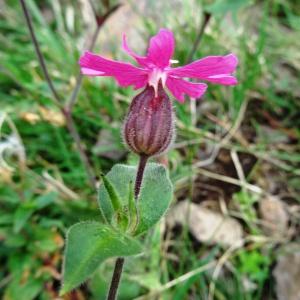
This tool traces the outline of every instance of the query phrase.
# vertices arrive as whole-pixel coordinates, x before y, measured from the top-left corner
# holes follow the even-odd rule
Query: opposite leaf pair
[[[99,264],[108,258],[136,255],[144,251],[137,237],[137,236],[145,232],[158,222],[165,213],[172,199],[172,185],[166,169],[161,165],[153,163],[149,163],[146,168],[141,191],[138,202],[136,203],[139,217],[137,225],[134,232],[131,231],[131,237],[124,229],[133,228],[130,225],[130,218],[133,214],[132,202],[128,199],[133,199],[131,188],[136,176],[137,168],[124,165],[115,165],[109,173],[104,178],[104,184],[100,185],[98,202],[102,216],[106,223],[90,222],[83,222],[73,225],[68,231],[67,236],[63,270],[63,285],[61,290],[61,294],[68,292],[82,283],[98,268]]]

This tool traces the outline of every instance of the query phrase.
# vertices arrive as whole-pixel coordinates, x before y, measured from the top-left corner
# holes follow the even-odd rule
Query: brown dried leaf
[[[25,121],[33,125],[37,123],[41,119],[39,115],[31,112],[23,112],[21,113],[20,114],[20,118]]]
[[[60,126],[64,126],[66,123],[65,118],[61,112],[59,111],[53,110],[40,106],[39,109],[42,119],[48,122],[53,125]]]
[[[183,201],[178,204],[170,210],[167,216],[167,224],[172,227],[176,224],[187,225],[190,231],[197,240],[208,243],[217,243],[228,246],[234,245],[238,241],[242,239],[243,233],[241,224],[236,220],[218,213],[196,204]]]
[[[0,166],[0,182],[7,183],[11,183],[12,176],[13,174],[13,170],[5,168]]]

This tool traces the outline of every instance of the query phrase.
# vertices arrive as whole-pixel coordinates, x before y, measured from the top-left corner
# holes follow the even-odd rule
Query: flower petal
[[[94,76],[101,76],[105,74],[104,72],[98,71],[88,68],[81,67],[83,68],[81,68],[81,72],[83,75]]]
[[[206,80],[213,83],[216,83],[224,85],[236,85],[238,82],[236,78],[234,76],[226,74],[221,74],[217,75],[209,76]]]
[[[98,55],[96,55],[88,51],[86,51],[80,58],[79,63],[82,73],[87,75],[94,76],[111,76],[115,78],[120,86],[124,87],[128,86],[133,85],[135,89],[141,88],[147,84],[148,76],[147,72],[128,63],[116,61],[104,58]]]
[[[194,83],[187,81],[184,80],[180,78],[176,78],[171,76],[167,78],[166,85],[171,92],[174,96],[176,98],[182,103],[184,102],[184,94],[186,94],[194,98],[200,98],[205,92],[207,88],[207,85],[203,83]]]
[[[174,52],[175,42],[173,34],[170,30],[164,29],[160,29],[159,33],[150,39],[150,42],[148,50],[147,58],[156,66],[162,68],[164,68],[170,65],[170,60],[173,55]]]
[[[230,74],[235,71],[238,61],[237,57],[233,53],[225,56],[209,56],[202,59],[196,61],[185,66],[174,68],[170,71],[170,74],[182,77],[186,77],[195,78],[225,85],[234,85],[238,83],[235,77]]]
[[[131,56],[137,61],[137,63],[144,67],[147,67],[149,63],[149,61],[147,57],[145,57],[138,55],[132,51],[129,47],[127,43],[126,36],[127,35],[123,34],[122,48]]]

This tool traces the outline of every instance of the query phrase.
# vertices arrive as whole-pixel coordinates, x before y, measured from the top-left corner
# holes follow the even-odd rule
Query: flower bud
[[[153,87],[148,85],[143,91],[134,98],[129,108],[128,114],[123,129],[123,137],[125,142],[132,151],[139,155],[151,156],[160,154],[167,150],[173,140],[175,135],[174,128],[174,115],[172,105],[170,100],[163,88],[160,81],[156,94]]]

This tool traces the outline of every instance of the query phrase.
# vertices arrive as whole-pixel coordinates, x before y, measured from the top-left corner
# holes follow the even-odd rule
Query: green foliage
[[[271,262],[271,258],[267,255],[263,255],[256,249],[252,251],[248,251],[244,250],[240,251],[238,255],[239,263],[239,271],[243,274],[244,274],[248,275],[251,279],[259,282],[263,282],[268,277],[269,273],[269,267]]]
[[[168,177],[167,170],[161,165],[153,163],[148,163],[145,170],[143,181],[137,207],[139,218],[139,223],[135,232],[136,235],[143,233],[156,224],[165,213],[172,199],[172,185]],[[115,165],[106,176],[107,178],[118,192],[123,211],[129,211],[134,212],[133,206],[129,209],[128,204],[132,198],[132,184],[135,180],[137,167],[122,165]],[[113,222],[114,209],[105,185],[101,185],[99,191],[98,203],[101,210],[105,217],[109,222]]]
[[[244,189],[239,192],[235,194],[233,198],[237,203],[245,221],[253,233],[258,233],[258,229],[257,228],[255,222],[257,219],[257,214],[255,208],[254,210],[254,205],[257,201],[258,200],[257,196],[249,193]]]
[[[73,225],[68,231],[66,241],[65,257],[63,269],[63,285],[60,293],[63,294],[73,289],[85,281],[98,267],[101,262],[110,257],[127,256],[139,254],[142,250],[142,247],[138,241],[117,231],[109,226],[94,222],[83,222]]]
[[[105,223],[108,222],[112,225],[90,222],[84,222],[75,224],[68,230],[66,240],[66,247],[64,256],[63,275],[63,285],[61,290],[61,294],[67,293],[85,281],[98,268],[99,264],[108,258],[120,256],[128,256],[135,255],[141,252],[142,248],[138,240],[131,237],[122,232],[127,230],[127,225],[131,225],[128,229],[137,229],[132,234],[136,235],[146,231],[160,220],[167,209],[172,198],[172,185],[168,177],[167,171],[163,166],[153,163],[146,166],[142,187],[137,207],[135,207],[133,193],[133,188],[132,183],[135,179],[137,168],[123,165],[115,165],[110,172],[106,176],[102,175],[102,179],[103,183],[99,190],[99,204],[102,218]],[[136,222],[138,219],[138,224],[128,224],[128,220]],[[28,217],[28,213],[24,213],[24,218]],[[134,217],[137,213],[139,218]]]
[[[221,163],[228,159],[226,150],[236,149],[240,158],[249,153],[257,158],[254,176],[246,180],[272,193],[279,194],[291,203],[296,198],[300,204],[299,173],[299,75],[299,1],[198,0],[194,1],[149,1],[145,11],[131,1],[134,13],[128,35],[130,45],[142,55],[146,46],[144,42],[162,26],[172,29],[176,39],[175,57],[181,66],[186,62],[198,34],[204,11],[213,14],[194,56],[194,60],[207,55],[234,53],[240,58],[237,73],[239,85],[233,88],[210,85],[202,101],[197,101],[194,108],[188,99],[184,105],[174,102],[178,119],[176,147],[168,154],[170,174],[179,200],[188,198],[196,202],[215,199],[224,194],[229,213],[234,212],[243,225],[245,236],[262,234],[257,206],[258,200],[251,191],[239,191],[237,186],[232,197],[229,185],[195,174],[190,165],[209,156],[211,145],[217,143],[239,117],[241,105],[247,100],[248,107],[237,132],[209,167],[215,173],[235,177],[234,167]],[[9,162],[14,168],[8,181],[0,169],[0,298],[12,300],[45,300],[57,298],[64,236],[67,228],[80,220],[100,220],[94,189],[90,188],[78,152],[65,124],[58,126],[53,121],[44,119],[39,109],[46,108],[48,115],[59,114],[59,110],[51,101],[52,97],[37,60],[18,0],[1,1],[0,22],[0,113],[8,115],[25,145],[26,155],[26,171],[22,172],[14,158]],[[136,92],[129,88],[119,88],[111,78],[84,78],[77,102],[72,112],[85,149],[97,174],[106,173],[115,162],[131,163],[131,156],[127,154],[120,140],[120,127],[129,103]],[[86,47],[91,33],[89,24],[84,17],[85,7],[74,1],[27,0],[38,39],[56,89],[64,100],[70,98],[79,69],[77,62],[81,51]],[[145,237],[146,249],[152,252],[126,261],[123,288],[120,289],[120,300],[132,299],[163,285],[222,255],[225,250],[197,243],[185,229],[185,235],[177,230],[158,233],[155,226],[155,239],[150,234]],[[270,264],[262,260],[271,253],[263,251],[269,247],[276,257],[273,242],[265,242],[252,249],[253,243],[249,241],[245,253],[229,259],[215,281],[216,286],[215,299],[260,300],[259,290],[268,286],[271,294],[274,289],[271,280]],[[179,283],[163,293],[162,298],[170,299],[207,298],[211,281],[210,271]],[[120,51],[121,34],[115,32],[117,21],[102,30],[94,52],[113,58],[129,59]],[[78,290],[73,297],[80,298],[82,293],[91,300],[104,299],[112,265],[104,263],[86,289]],[[133,180],[127,187],[126,194],[120,196],[128,204],[131,222],[135,223],[136,214],[132,193]],[[5,141],[10,132],[5,122],[1,128],[0,142]],[[257,287],[246,291],[244,287],[245,279],[254,281]],[[92,1],[99,12],[105,11],[104,1]],[[111,138],[108,144],[97,143],[106,139],[104,132]],[[290,224],[299,227],[299,221],[295,216]],[[217,190],[218,195],[207,192],[206,187]],[[27,115],[38,117],[38,121],[31,121]],[[250,144],[241,144],[240,137],[246,140]],[[127,275],[126,266],[135,277]],[[123,230],[130,230],[125,221]],[[155,211],[157,203],[148,208]],[[194,145],[180,146],[181,142]],[[260,275],[254,276],[260,267]],[[106,282],[100,283],[99,276]]]
[[[113,269],[105,268],[110,272],[105,272],[105,270],[101,269],[97,271],[89,282],[89,289],[92,295],[89,299],[94,300],[105,299],[107,295],[107,288],[110,282],[109,282]],[[128,300],[137,298],[140,294],[142,290],[139,284],[129,279],[123,275],[122,280],[120,284],[118,295],[118,300]],[[137,257],[134,257],[135,262],[136,261]],[[128,265],[128,258],[127,263]]]
[[[224,15],[229,12],[232,13],[237,14],[241,9],[253,4],[253,0],[233,0],[235,1],[229,0],[218,0],[216,1],[215,1],[211,4],[205,6],[205,10],[210,13],[214,15],[219,15],[217,16]]]
[[[43,280],[41,278],[39,279],[33,278],[35,277],[30,277],[29,279],[22,282],[22,278],[19,274],[19,276],[14,277],[8,288],[5,294],[4,299],[21,300],[26,300],[35,299],[37,295],[41,292]]]

